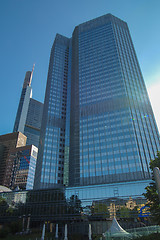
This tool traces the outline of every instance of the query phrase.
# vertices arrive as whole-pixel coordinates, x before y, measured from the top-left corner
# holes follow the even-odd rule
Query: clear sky
[[[67,37],[71,37],[74,27],[79,24],[105,14],[110,13],[120,18],[128,23],[129,28],[140,65],[151,100],[152,105],[156,118],[159,129],[160,129],[160,64],[160,0],[0,0],[0,135],[12,132],[23,83],[26,71],[31,70],[35,62],[35,70],[33,76],[32,86],[33,92],[33,98],[39,101],[43,102],[44,98],[47,76],[50,52],[56,33],[59,33]]]

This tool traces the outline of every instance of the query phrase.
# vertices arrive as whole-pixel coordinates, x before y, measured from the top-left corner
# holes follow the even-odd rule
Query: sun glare
[[[148,92],[150,99],[153,110],[157,124],[159,131],[160,133],[160,80],[159,82],[155,82],[154,84],[149,86],[148,88]]]

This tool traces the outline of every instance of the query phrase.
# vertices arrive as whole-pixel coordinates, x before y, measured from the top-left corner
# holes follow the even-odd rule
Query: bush
[[[21,231],[22,229],[22,225],[21,223],[17,221],[18,222],[12,222],[8,224],[3,226],[1,230],[0,228],[0,239],[3,238],[8,237],[6,236],[10,233],[14,235],[16,233]]]
[[[0,228],[0,239],[3,238],[5,238],[9,233],[10,232],[8,227],[4,226],[1,230]]]
[[[70,236],[69,239],[72,240],[88,240],[88,236],[87,236],[80,234],[74,234]]]
[[[22,229],[22,224],[19,222],[11,222],[9,225],[10,232],[13,234],[14,234],[21,231]]]

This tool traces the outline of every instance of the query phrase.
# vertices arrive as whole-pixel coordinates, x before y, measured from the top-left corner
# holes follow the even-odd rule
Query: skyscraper
[[[43,188],[54,187],[63,185],[64,169],[64,165],[65,147],[69,146],[67,141],[69,140],[69,132],[68,125],[66,128],[66,123],[69,124],[68,117],[66,122],[67,107],[70,107],[67,104],[67,89],[69,92],[69,83],[68,79],[70,68],[69,52],[69,48],[70,40],[67,38],[60,35],[57,35],[51,51],[50,61],[48,75],[44,105],[40,138],[39,150],[36,168],[35,183],[35,188]]]
[[[13,132],[15,132],[19,131],[27,136],[27,145],[31,145],[33,144],[38,148],[41,123],[43,109],[43,105],[42,103],[37,101],[32,98],[32,91],[31,84],[34,67],[33,68],[32,72],[27,70],[24,81],[21,95],[18,108],[14,126]]]
[[[37,148],[39,144],[40,131],[41,125],[41,124],[43,109],[43,103],[40,102],[32,98],[30,98],[30,100],[28,108],[27,116],[24,129],[24,135],[28,136],[27,137],[27,145],[31,145],[34,144]]]
[[[35,181],[35,188],[47,188],[64,185],[63,179],[66,179],[67,167],[69,165],[69,185],[74,187],[101,184],[108,184],[139,181],[143,183],[151,178],[149,167],[149,161],[154,158],[156,153],[160,147],[158,131],[142,75],[128,28],[127,23],[110,14],[108,14],[79,25],[75,28],[71,40],[58,34],[57,33],[51,52],[47,83],[40,141],[41,142],[37,165]]]
[[[19,104],[15,121],[13,132],[18,132],[18,131],[23,133],[24,132],[24,128],[27,116],[28,109],[29,105],[30,99],[32,96],[32,92],[31,83],[32,79],[33,71],[32,72],[28,71],[26,73],[24,81],[22,90]]]

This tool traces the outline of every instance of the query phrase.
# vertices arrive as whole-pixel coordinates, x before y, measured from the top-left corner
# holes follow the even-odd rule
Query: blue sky
[[[1,0],[0,3],[0,89],[0,135],[12,132],[18,105],[22,86],[26,71],[31,70],[35,62],[35,69],[32,82],[33,96],[36,100],[43,102],[46,84],[50,52],[56,33],[71,37],[74,27],[79,24],[105,14],[110,13],[120,18],[128,23],[129,28],[143,75],[151,98],[151,102],[156,116],[157,123],[160,129],[160,115],[159,111],[160,95],[159,91],[160,87],[160,0],[69,0]]]

